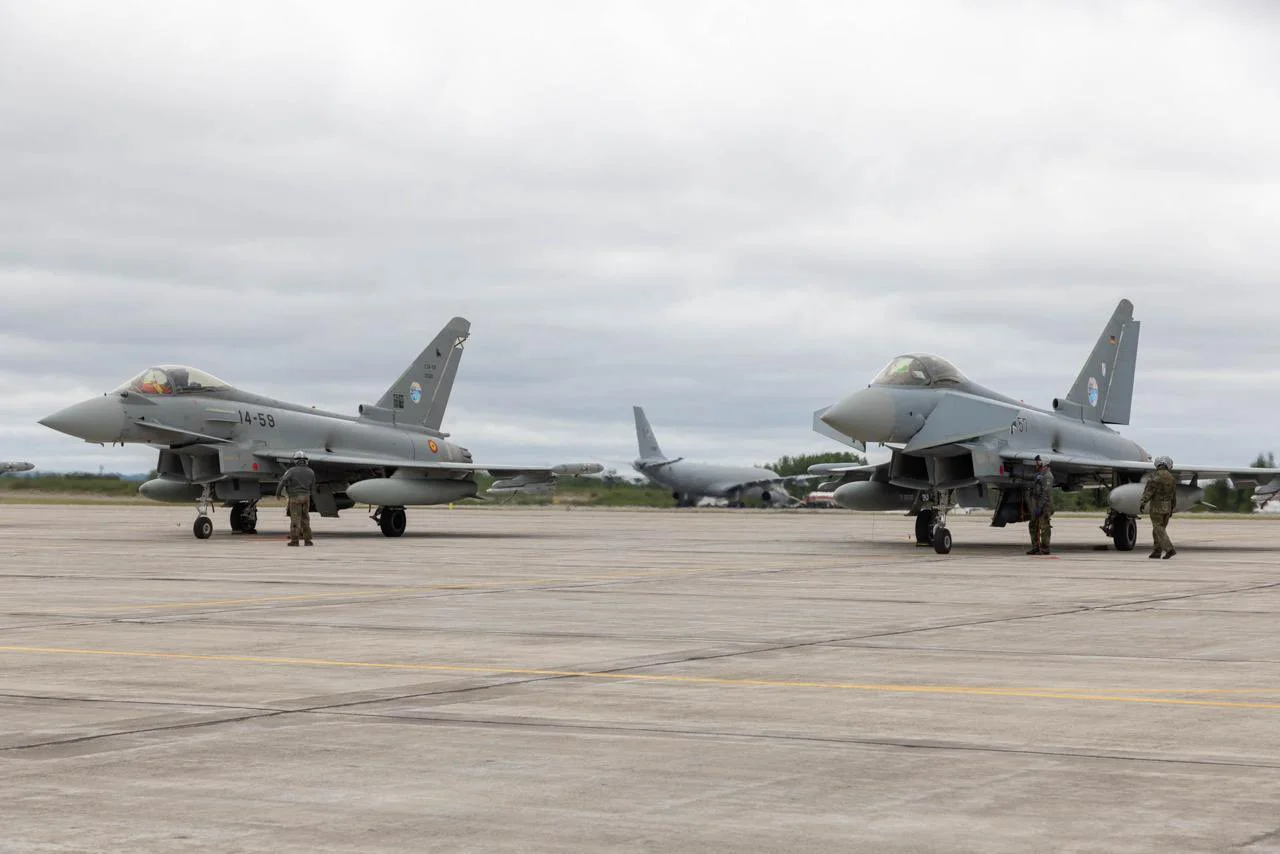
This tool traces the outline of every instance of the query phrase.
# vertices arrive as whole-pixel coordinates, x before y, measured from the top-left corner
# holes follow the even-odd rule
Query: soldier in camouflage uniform
[[[1177,553],[1165,530],[1175,507],[1177,482],[1171,471],[1172,459],[1164,455],[1155,459],[1156,470],[1147,480],[1140,503],[1139,512],[1148,512],[1152,523],[1153,537],[1153,550],[1148,557],[1169,559]]]
[[[300,536],[304,539],[306,547],[313,545],[309,516],[312,492],[316,481],[315,473],[309,466],[309,462],[303,451],[299,450],[293,456],[293,466],[286,471],[279,482],[276,494],[278,498],[284,492],[288,497],[288,513],[290,520],[290,535],[289,546],[298,546]]]
[[[1053,513],[1053,494],[1054,480],[1050,469],[1037,454],[1035,458],[1036,473],[1028,495],[1030,515],[1029,527],[1032,547],[1026,554],[1033,555],[1050,555],[1051,525],[1051,517]]]

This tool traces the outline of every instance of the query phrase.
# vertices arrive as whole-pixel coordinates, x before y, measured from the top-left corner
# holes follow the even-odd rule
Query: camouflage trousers
[[[1049,551],[1051,538],[1051,515],[1046,513],[1038,517],[1034,517],[1029,520],[1029,531],[1031,539],[1032,547],[1044,551]]]
[[[295,497],[291,496],[288,499],[288,513],[290,520],[290,542],[297,544],[300,536],[306,541],[312,541],[312,532],[309,519],[310,496]]]
[[[1167,526],[1171,517],[1171,513],[1150,513],[1150,519],[1152,524],[1153,542],[1153,550],[1167,552],[1175,549],[1167,533]]]

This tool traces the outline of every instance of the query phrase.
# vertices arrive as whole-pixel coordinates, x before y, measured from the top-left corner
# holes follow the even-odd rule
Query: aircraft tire
[[[932,542],[935,552],[939,554],[950,554],[953,542],[951,532],[946,527],[940,527],[934,532]]]
[[[399,537],[403,535],[407,527],[407,519],[404,507],[383,507],[380,516],[380,528],[385,537]]]
[[[248,502],[238,502],[231,507],[229,523],[232,532],[246,534],[256,534],[257,509],[252,508]]]
[[[1123,552],[1132,551],[1136,546],[1138,534],[1136,516],[1123,515],[1115,521],[1112,535],[1114,544],[1117,550]]]
[[[932,545],[933,529],[936,517],[935,512],[931,510],[921,510],[915,518],[915,534],[917,545]]]
[[[201,540],[208,539],[212,536],[214,527],[211,519],[207,516],[202,515],[197,517],[193,525],[193,533],[196,538]]]

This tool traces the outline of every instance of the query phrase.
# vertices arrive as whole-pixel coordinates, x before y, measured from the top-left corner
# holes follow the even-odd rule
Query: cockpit
[[[117,392],[129,391],[145,395],[167,395],[217,392],[230,388],[229,384],[203,371],[193,368],[175,365],[163,365],[149,368],[116,389]]]
[[[872,382],[871,385],[884,385],[930,387],[940,385],[954,385],[964,382],[966,378],[956,367],[946,360],[930,354],[908,354],[897,357],[888,364]]]

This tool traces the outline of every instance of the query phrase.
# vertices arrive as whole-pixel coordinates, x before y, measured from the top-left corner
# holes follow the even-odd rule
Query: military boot
[[[1176,549],[1171,549],[1163,554],[1163,559],[1169,559],[1176,555]]]
[[[1153,559],[1159,559],[1163,556],[1160,549],[1154,549],[1148,556],[1148,558]]]

